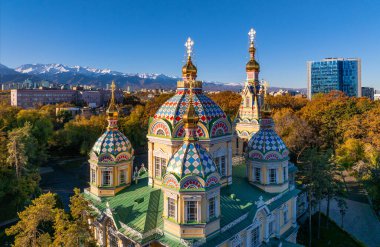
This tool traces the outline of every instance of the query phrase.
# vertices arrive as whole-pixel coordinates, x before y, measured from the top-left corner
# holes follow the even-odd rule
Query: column
[[[228,141],[227,144],[227,148],[228,154],[227,152],[228,162],[228,184],[232,184],[232,150],[231,141]]]
[[[277,212],[275,216],[276,218],[276,230],[275,234],[278,239],[280,236],[280,226],[281,214],[281,210],[277,210]]]
[[[268,217],[265,222],[264,233],[264,241],[268,243],[269,241],[269,224]]]
[[[148,144],[148,183],[151,187],[152,186],[154,185],[153,176],[154,169],[153,164],[153,143],[149,141]]]
[[[292,198],[292,226],[295,227],[297,226],[297,197],[299,196],[296,196]]]

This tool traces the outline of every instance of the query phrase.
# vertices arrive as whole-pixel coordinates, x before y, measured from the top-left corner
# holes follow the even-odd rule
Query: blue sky
[[[52,0],[0,0],[0,62],[10,67],[15,67],[27,63],[59,63],[112,69],[123,72],[142,72],[163,73],[169,75],[180,75],[185,53],[184,44],[188,36],[195,40],[194,57],[199,72],[197,77],[201,80],[227,82],[242,82],[245,78],[245,64],[248,59],[248,31],[253,26],[257,31],[257,58],[261,65],[261,77],[269,81],[272,86],[293,87],[306,87],[306,60],[317,60],[327,57],[360,57],[362,61],[362,85],[380,87],[380,77],[378,73],[380,65],[380,1],[370,0],[253,0],[249,1],[227,0],[208,1],[204,0],[183,1],[135,0],[110,1]]]

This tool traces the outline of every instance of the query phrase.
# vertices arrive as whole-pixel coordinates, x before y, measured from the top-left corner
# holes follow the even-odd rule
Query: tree
[[[217,103],[226,114],[226,115],[230,117],[231,120],[234,120],[241,104],[242,99],[241,95],[235,92],[229,91],[222,91],[222,92],[206,95],[209,97],[216,103]]]
[[[28,122],[26,122],[24,127],[15,129],[9,132],[8,136],[9,140],[7,147],[9,155],[7,161],[9,165],[15,167],[16,177],[20,179],[22,169],[26,167],[30,158],[34,157],[36,150],[36,145],[35,147],[36,142],[35,138],[31,135],[32,125]]]
[[[274,112],[273,119],[276,124],[275,127],[276,131],[281,137],[284,141],[287,147],[295,157],[293,161],[297,162],[305,149],[309,148],[316,145],[316,139],[312,137],[314,136],[313,130],[309,124],[303,119],[298,116],[292,109],[288,108],[284,108]]]
[[[326,177],[326,171],[325,166],[329,161],[329,157],[330,153],[326,152],[320,152],[315,148],[307,149],[302,156],[301,163],[299,164],[300,168],[300,178],[302,182],[306,187],[309,203],[309,246],[311,246],[311,240],[312,226],[311,222],[312,210],[312,205],[320,205],[320,202],[323,196],[323,189],[325,184],[328,183],[328,177]],[[319,218],[318,231],[320,227],[320,214]]]
[[[95,246],[89,227],[87,219],[87,215],[94,214],[86,201],[80,193],[80,189],[74,189],[74,194],[70,199],[70,214],[65,213],[63,209],[59,207],[57,195],[50,192],[42,195],[33,201],[31,205],[27,207],[24,211],[18,214],[20,219],[17,224],[6,230],[6,235],[15,235],[15,247],[55,246],[59,247],[84,246]]]
[[[347,203],[344,199],[341,198],[337,198],[337,204],[339,209],[340,209],[339,211],[341,215],[341,228],[343,228],[343,220],[345,215],[348,208]]]
[[[95,243],[92,237],[87,220],[88,218],[87,216],[93,213],[93,210],[89,206],[88,202],[82,196],[79,189],[75,187],[74,191],[74,195],[70,199],[70,217],[62,211],[59,211],[56,216],[54,228],[55,230],[55,235],[53,245],[61,247],[62,246],[95,246]]]
[[[31,205],[27,207],[24,211],[18,214],[20,220],[14,225],[7,229],[6,230],[6,235],[15,235],[15,240],[14,247],[22,247],[49,246],[51,243],[51,223],[54,219],[56,214],[55,205],[56,207],[56,202],[55,195],[51,193],[46,193],[37,198],[38,199],[33,200]]]

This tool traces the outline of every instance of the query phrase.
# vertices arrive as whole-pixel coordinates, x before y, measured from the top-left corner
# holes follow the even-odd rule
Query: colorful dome
[[[217,172],[216,166],[210,154],[204,149],[196,142],[185,142],[182,146],[171,158],[168,163],[167,169],[167,173],[172,173],[180,177],[181,179],[187,175],[195,175],[200,177],[206,179],[208,175],[212,173]]]
[[[175,132],[170,136],[175,137],[183,137],[183,128],[176,128],[183,118],[183,116],[189,106],[190,96],[190,89],[184,88],[179,88],[174,96],[165,102],[159,109],[154,116],[154,119],[162,119],[170,123],[171,129]],[[228,122],[227,117],[223,110],[212,100],[208,97],[203,94],[202,89],[196,88],[198,89],[192,89],[193,91],[192,97],[194,104],[195,111],[199,118],[199,123],[203,124],[207,129],[211,129],[211,126],[219,119],[223,120],[224,126],[221,127],[225,130],[223,134],[231,133],[231,127],[224,123]],[[199,137],[204,137],[207,135],[203,130],[199,129],[198,131]],[[209,134],[212,136],[213,132]]]
[[[118,130],[107,130],[96,142],[92,149],[92,151],[96,153],[98,156],[102,154],[107,153],[111,154],[116,157],[119,154],[123,152],[127,152],[132,155],[133,153],[133,149],[131,144],[127,137],[122,133]]]
[[[248,158],[259,160],[283,160],[288,159],[288,155],[289,153],[287,147],[283,141],[278,135],[274,129],[274,124],[272,118],[263,118],[260,122],[260,130],[252,136],[248,144]]]

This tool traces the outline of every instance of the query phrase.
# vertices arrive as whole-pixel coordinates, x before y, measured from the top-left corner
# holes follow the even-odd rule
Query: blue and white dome
[[[197,143],[187,143],[185,142],[182,146],[171,158],[168,163],[167,169],[167,173],[171,173],[176,174],[180,179],[188,175],[195,175],[200,177],[204,179],[209,175],[217,171],[216,166],[210,154]]]
[[[127,152],[132,155],[133,153],[133,149],[131,144],[127,137],[122,133],[118,130],[112,129],[113,130],[108,130],[100,137],[98,139],[92,149],[92,151],[96,153],[98,156],[105,153],[111,154],[116,157],[119,154],[123,152]]]
[[[274,129],[274,124],[272,118],[262,118],[260,122],[260,130],[252,136],[253,137],[249,140],[248,147],[248,158],[256,160],[287,160],[289,152],[284,142],[278,135]]]

